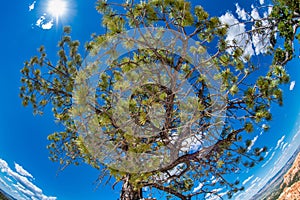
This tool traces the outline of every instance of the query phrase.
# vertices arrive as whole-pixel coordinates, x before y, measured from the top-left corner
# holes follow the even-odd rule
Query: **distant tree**
[[[88,109],[93,110],[96,116],[90,128],[103,131],[106,140],[96,135],[81,136],[78,126],[74,120],[74,115],[80,115],[87,108],[74,107],[75,102],[78,106],[88,103],[89,85],[87,78],[94,70],[86,66],[87,62],[78,49],[81,43],[71,39],[69,27],[65,27],[62,39],[58,44],[58,59],[56,63],[48,59],[44,46],[39,49],[40,54],[26,61],[22,71],[22,85],[20,95],[24,106],[31,104],[35,114],[42,114],[45,106],[50,105],[56,119],[64,125],[66,130],[49,135],[51,160],[60,162],[62,169],[71,164],[77,165],[84,162],[100,170],[99,180],[111,175],[118,182],[122,182],[121,200],[133,200],[143,198],[142,188],[148,187],[152,191],[162,191],[167,198],[190,199],[195,196],[215,195],[222,197],[221,191],[217,188],[226,188],[226,194],[230,197],[235,193],[243,189],[238,180],[230,181],[228,174],[237,173],[244,167],[252,167],[262,159],[266,148],[251,148],[252,141],[244,139],[245,134],[253,132],[256,126],[261,126],[271,119],[270,107],[273,102],[282,105],[282,92],[279,86],[290,81],[284,67],[294,56],[293,42],[300,37],[296,35],[299,25],[299,1],[274,1],[273,9],[267,19],[253,20],[256,29],[244,34],[264,34],[259,31],[267,29],[271,33],[269,51],[273,56],[273,63],[267,73],[253,80],[253,72],[259,70],[251,61],[251,59],[238,44],[229,44],[226,40],[226,34],[229,26],[222,24],[217,17],[211,17],[201,6],[191,7],[189,2],[182,0],[153,0],[148,2],[135,3],[131,1],[116,3],[98,0],[96,8],[102,15],[102,24],[106,30],[106,34],[94,35],[94,39],[85,45],[86,52],[96,57],[98,52],[108,48],[113,39],[130,29],[141,30],[146,27],[154,28],[159,27],[175,31],[188,39],[192,38],[198,41],[193,48],[183,49],[189,55],[200,54],[211,48],[215,53],[200,62],[206,67],[215,66],[218,73],[211,77],[204,73],[196,73],[193,64],[188,56],[175,55],[171,41],[169,49],[146,48],[147,44],[160,41],[160,35],[145,36],[144,40],[135,38],[127,41],[128,47],[145,41],[144,47],[117,58],[114,47],[105,52],[112,60],[99,78],[98,87],[93,98],[99,100],[94,104],[88,105]],[[115,104],[112,94],[112,90],[120,90],[129,83],[123,78],[132,71],[141,69],[146,70],[144,66],[159,64],[170,66],[162,76],[163,80],[168,74],[170,79],[176,78],[175,73],[181,74],[193,88],[192,94],[196,97],[186,101],[186,105],[178,105],[177,93],[163,85],[163,81],[152,84],[141,85],[139,90],[131,91],[128,113],[132,123],[144,130],[151,125],[153,119],[149,118],[151,109],[157,105],[162,105],[165,116],[161,123],[162,127],[155,136],[140,137],[128,132],[125,125],[120,126],[119,115],[115,116],[115,108],[121,109],[121,102]],[[98,157],[109,156],[107,150],[99,148],[97,141],[104,146],[107,141],[121,155],[139,154],[158,151],[175,142],[176,146],[171,151],[177,157],[169,163],[154,170],[130,172],[118,165],[114,166]],[[191,140],[200,141],[204,140],[211,141],[215,127],[222,127],[221,131],[204,153],[203,148],[190,150]],[[188,134],[182,131],[183,139],[175,140],[185,117],[179,108],[190,110],[194,115],[189,119],[193,125],[189,127]],[[226,103],[219,110],[226,114],[213,119],[214,98]],[[210,91],[209,78],[220,82],[220,88]],[[278,45],[276,34],[284,39],[284,48]],[[264,26],[263,20],[268,20],[270,26]],[[135,164],[142,160],[130,160]],[[152,77],[160,74],[153,71]],[[141,166],[148,166],[142,162]],[[216,43],[216,47],[210,47]],[[94,146],[89,145],[94,142]],[[268,128],[265,124],[264,129]]]
[[[3,200],[10,200],[10,198],[8,198],[1,190],[0,193],[0,199]]]

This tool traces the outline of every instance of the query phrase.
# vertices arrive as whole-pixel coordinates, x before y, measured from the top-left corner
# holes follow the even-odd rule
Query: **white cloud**
[[[17,188],[20,188],[25,189],[25,187],[18,182],[15,184],[11,184]]]
[[[6,187],[6,188],[10,188],[10,187],[0,176],[0,183]]]
[[[227,194],[227,192],[220,193],[218,193],[224,189],[225,188],[215,188],[217,189],[213,189],[211,192],[213,193],[207,193],[205,197],[205,200],[218,200],[223,198],[221,197]]]
[[[227,40],[230,44],[233,44],[229,42],[235,39],[240,47],[245,50],[244,55],[248,55],[250,56],[254,55],[254,50],[256,55],[267,53],[268,48],[270,45],[270,31],[261,32],[257,32],[255,26],[252,26],[252,35],[245,33],[250,30],[246,30],[244,22],[250,20],[254,22],[254,20],[261,20],[263,26],[269,26],[268,21],[261,18],[260,14],[257,8],[252,5],[250,15],[244,9],[240,7],[238,3],[236,3],[236,13],[238,17],[239,21],[229,12],[228,12],[220,17],[220,22],[230,25],[226,41]],[[271,7],[265,12],[261,14],[265,19],[271,13],[272,7]]]
[[[219,180],[219,178],[214,178],[211,183],[214,184],[218,182]]]
[[[249,192],[253,192],[251,191],[255,190],[256,186],[256,184],[251,184],[244,192],[240,193],[237,194],[234,199],[243,199],[243,200],[245,199],[249,199]]]
[[[32,11],[35,7],[35,5],[36,1],[35,1],[30,5],[29,6],[29,11]]]
[[[253,175],[249,177],[242,182],[242,185],[244,185],[250,181],[254,176],[255,175]]]
[[[3,177],[10,182],[13,182],[9,177],[5,176]]]
[[[251,198],[251,195],[256,194],[252,192],[256,191],[257,187],[260,187],[262,185],[262,181],[260,180],[263,180],[259,177],[257,177],[252,181],[251,182],[251,183],[249,187],[247,187],[245,191],[240,193],[237,193],[234,197],[234,199],[250,199],[249,196],[249,194]]]
[[[0,166],[1,172],[6,172],[6,170],[8,167],[8,166],[7,162],[1,159],[0,160]]]
[[[293,135],[292,141],[295,141],[296,139],[300,134],[300,130],[298,130],[294,136]],[[300,114],[300,113],[299,112],[299,114]]]
[[[285,135],[283,135],[277,142],[277,144],[275,148],[276,151],[280,146],[282,146],[284,142],[282,141],[285,139]]]
[[[260,20],[261,18],[257,9],[255,7],[251,12],[251,17],[255,20]]]
[[[293,80],[290,84],[289,90],[292,91],[294,89],[296,82],[294,81]]]
[[[239,19],[246,20],[250,19],[249,18],[248,14],[247,13],[244,9],[240,9],[242,8],[237,4],[239,3],[236,3],[236,14],[237,14]]]
[[[48,30],[52,28],[53,26],[53,20],[50,21],[42,25],[42,29]]]
[[[205,200],[220,200],[221,198],[219,196],[215,195],[206,195]]]
[[[262,124],[262,126],[261,126],[263,130],[267,130],[266,129],[268,130],[269,126],[266,124]],[[262,135],[264,131],[262,131],[261,130],[260,135]]]
[[[15,168],[18,173],[23,176],[29,177],[33,179],[33,176],[21,166],[19,164],[15,163]]]
[[[5,175],[6,179],[11,180],[12,183],[8,184],[10,181],[7,182],[3,180],[1,178],[1,181],[3,185],[3,181],[6,183],[6,189],[10,191],[9,194],[13,196],[18,196],[18,199],[35,199],[50,200],[54,200],[57,198],[55,197],[49,197],[42,193],[44,192],[30,180],[28,178],[34,179],[33,176],[20,165],[16,163],[15,164],[15,170],[17,171],[13,171],[8,165],[6,161],[0,158],[0,166],[1,172]],[[7,185],[9,185],[9,187],[7,187]]]
[[[217,193],[223,190],[225,188],[217,188],[215,189],[214,189],[210,192]]]
[[[200,135],[193,135],[184,139],[181,144],[181,146],[180,150],[183,152],[194,152],[198,150],[199,150],[199,149],[203,144],[203,142],[202,135],[198,134]]]
[[[280,152],[280,156],[281,155],[273,164],[273,166],[274,166],[272,170],[274,172],[281,169],[283,165],[283,163],[286,163],[287,162],[289,157],[290,157],[292,153],[293,155],[294,150],[290,150],[292,149],[291,146],[289,146],[287,145],[288,148],[284,148],[284,150],[283,148],[285,145],[286,144],[282,145],[283,146],[279,148],[283,150]],[[299,144],[297,142],[296,146],[297,148]]]
[[[54,22],[53,19],[47,19],[45,14],[41,16],[36,22],[36,26],[37,26],[45,30],[48,30],[52,28],[54,24],[52,23]]]
[[[267,165],[273,158],[275,154],[275,150],[274,153],[273,151],[270,157],[262,166],[263,167]]]
[[[197,192],[202,188],[204,184],[203,183],[199,183],[199,184],[195,189],[194,187],[193,192]]]
[[[254,22],[254,20],[261,20],[263,26],[268,26],[268,21],[261,18],[260,14],[257,9],[252,4],[251,9],[250,16],[244,9],[240,7],[238,3],[236,3],[236,13],[239,19],[237,19],[229,12],[219,18],[223,24],[228,24],[229,28],[227,34],[226,41],[231,45],[233,45],[233,41],[236,41],[236,44],[244,50],[244,56],[248,55],[250,57],[255,54],[257,55],[267,53],[268,49],[270,45],[270,32],[266,31],[267,32],[258,32],[255,30],[256,28],[253,24],[252,29],[252,34],[247,34],[246,26],[244,22],[250,20]],[[266,18],[270,14],[271,8],[262,14]],[[229,49],[228,52],[231,53],[233,49]]]
[[[253,32],[252,37],[253,47],[254,45],[256,55],[267,53],[268,48],[270,45],[270,40],[271,32],[270,30],[266,30],[262,32],[259,32],[259,33],[255,31],[256,27],[254,26],[252,26],[252,30]],[[262,19],[257,9],[257,8],[252,7],[251,16],[252,17],[252,21],[257,20],[261,20],[262,26],[263,27],[268,27],[269,25],[269,21],[267,20]],[[267,18],[270,13],[272,9],[272,7],[269,7],[268,9],[268,13],[267,11],[263,13],[263,18]]]
[[[268,48],[266,48],[270,46],[270,36],[269,32],[266,31],[266,32],[259,34],[258,34],[254,32],[252,36],[252,40],[256,55],[263,54],[263,53],[267,53]],[[255,28],[256,27],[252,26],[252,30],[255,30]]]
[[[35,195],[32,191],[28,190],[23,186],[20,184],[15,184],[13,185],[17,190],[18,191],[19,191],[25,195],[25,196],[30,197],[34,197]]]
[[[273,149],[273,147],[271,147],[270,150],[265,153],[264,158],[266,158]]]
[[[179,164],[170,170],[168,170],[168,171],[170,175],[171,176],[175,175],[179,175],[184,169],[184,165],[185,164],[181,163]]]
[[[271,13],[273,9],[273,6],[269,6],[268,9],[268,14],[272,14]]]
[[[17,190],[12,188],[12,186],[11,186],[5,181],[1,178],[1,175],[0,178],[0,188],[6,192],[8,194],[19,200],[24,200],[24,195],[20,195]]]
[[[252,182],[251,180],[251,185],[256,183],[262,179],[260,177],[256,177]]]
[[[252,139],[251,144],[248,148],[247,151],[249,152],[254,145],[258,138],[258,135],[256,136]]]
[[[45,16],[41,16],[36,22],[36,26],[41,26],[41,25],[45,19]]]
[[[222,197],[228,193],[226,192],[224,192],[222,193],[217,194]]]
[[[288,145],[287,141],[286,144],[285,142],[283,146],[282,144],[282,148],[281,148],[283,152],[285,150]]]
[[[252,56],[254,53],[252,46],[251,39],[249,36],[250,35],[245,34],[246,30],[245,28],[245,24],[238,21],[231,13],[228,12],[220,17],[219,18],[221,22],[221,23],[230,25],[227,33],[226,41],[230,44],[232,45],[234,44],[233,41],[236,41],[236,44],[243,49],[244,49],[244,55],[247,55]],[[230,49],[227,51],[230,53],[233,51]]]

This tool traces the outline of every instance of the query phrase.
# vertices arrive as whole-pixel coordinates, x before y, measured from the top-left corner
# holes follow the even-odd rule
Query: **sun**
[[[57,18],[65,14],[67,9],[66,10],[67,5],[65,1],[63,0],[51,0],[48,2],[48,6],[47,9],[50,14]]]

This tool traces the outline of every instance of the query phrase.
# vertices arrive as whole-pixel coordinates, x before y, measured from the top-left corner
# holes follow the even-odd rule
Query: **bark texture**
[[[142,199],[142,191],[140,188],[138,191],[134,190],[134,188],[131,183],[130,185],[129,178],[130,180],[130,175],[126,175],[123,181],[122,189],[121,191],[120,200],[138,200]]]

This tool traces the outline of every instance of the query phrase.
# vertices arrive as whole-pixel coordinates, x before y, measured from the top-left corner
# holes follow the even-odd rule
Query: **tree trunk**
[[[125,176],[122,187],[120,198],[120,200],[138,200],[142,199],[142,189],[137,190],[136,192],[133,187],[131,183],[130,185],[129,178],[130,180],[130,176],[129,174]]]

